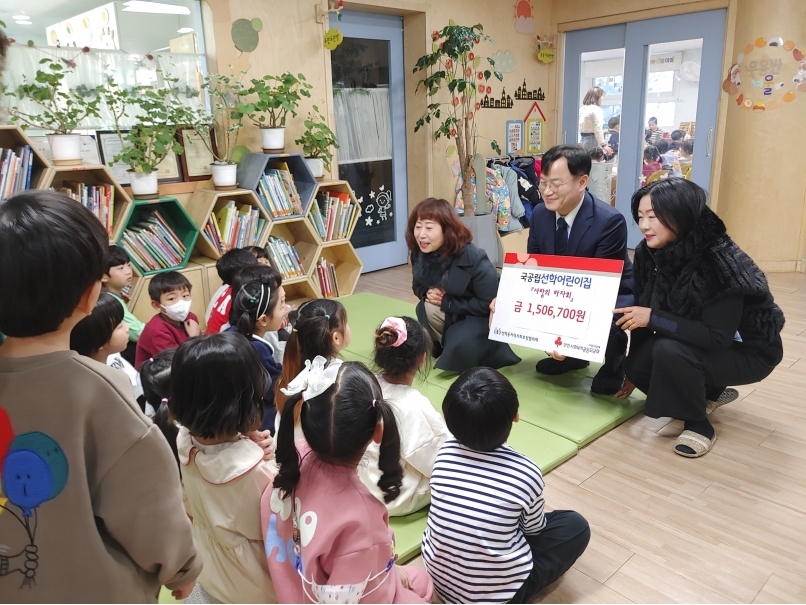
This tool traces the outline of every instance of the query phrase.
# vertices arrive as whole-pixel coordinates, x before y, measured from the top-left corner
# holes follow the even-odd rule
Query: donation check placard
[[[556,351],[564,356],[598,362],[603,361],[619,287],[624,261],[576,257],[507,253],[499,285],[497,301],[489,335],[490,339],[547,351]]]

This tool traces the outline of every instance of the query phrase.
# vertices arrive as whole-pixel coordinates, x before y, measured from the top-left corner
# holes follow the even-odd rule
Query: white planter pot
[[[212,166],[212,178],[215,189],[233,189],[237,187],[237,164],[213,163]]]
[[[323,179],[324,175],[324,163],[323,159],[319,158],[305,158],[305,162],[315,178],[319,180]]]
[[[268,152],[279,153],[284,151],[284,145],[285,127],[279,128],[261,128],[262,141],[262,145],[264,152]]]
[[[48,134],[47,136],[54,164],[57,165],[78,165],[83,163],[80,152],[81,146],[80,135],[76,134]]]
[[[158,186],[158,174],[155,170],[150,173],[130,171],[128,171],[129,176],[130,174],[132,193],[135,197],[156,197],[159,195]]]

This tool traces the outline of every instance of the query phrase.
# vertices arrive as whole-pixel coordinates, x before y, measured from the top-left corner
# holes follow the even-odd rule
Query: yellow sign
[[[324,38],[324,47],[330,50],[334,50],[342,43],[343,39],[343,35],[339,29],[331,28],[325,33]]]
[[[545,48],[538,51],[537,57],[541,62],[548,63],[553,62],[555,58],[555,53],[553,49]]]

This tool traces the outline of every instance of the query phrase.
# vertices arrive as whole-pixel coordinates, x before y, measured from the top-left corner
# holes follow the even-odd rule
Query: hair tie
[[[405,343],[408,335],[405,321],[403,319],[396,317],[387,317],[381,325],[380,329],[387,327],[391,327],[397,334],[397,338],[395,342],[390,345],[393,347],[398,347]]]
[[[161,401],[161,403],[168,403],[168,398],[162,398]]]
[[[376,406],[376,399],[373,399],[371,404],[374,409]]]
[[[302,400],[308,400],[323,393],[335,383],[342,361],[335,359],[328,362],[323,356],[316,356],[313,361],[305,360],[305,368],[289,383],[287,388],[280,388],[287,397],[302,393]]]
[[[328,322],[331,318],[332,317],[328,314],[323,315],[328,319]]]
[[[149,357],[149,362],[153,363],[154,361],[153,357],[151,357],[150,359]]]

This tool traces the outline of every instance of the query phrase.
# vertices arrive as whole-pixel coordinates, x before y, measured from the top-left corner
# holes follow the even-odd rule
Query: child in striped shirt
[[[519,421],[517,393],[509,381],[493,368],[477,367],[463,372],[450,388],[443,403],[443,411],[448,429],[456,438],[447,440],[438,453],[431,478],[431,504],[422,549],[423,559],[440,597],[447,603],[498,602],[526,603],[569,569],[586,548],[590,538],[588,522],[575,511],[544,512],[543,478],[536,464],[506,444],[513,422]]]

